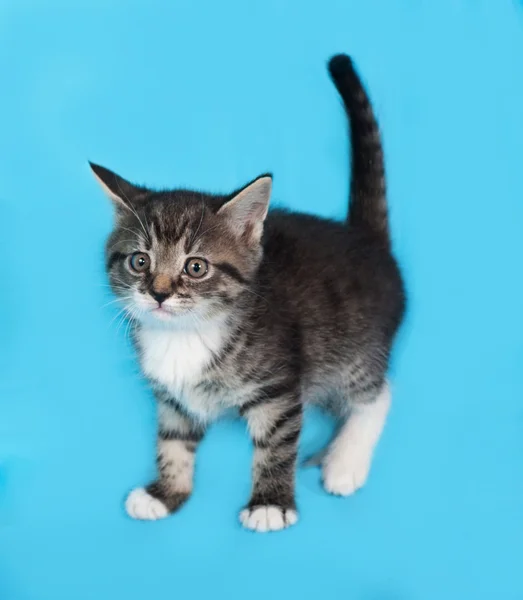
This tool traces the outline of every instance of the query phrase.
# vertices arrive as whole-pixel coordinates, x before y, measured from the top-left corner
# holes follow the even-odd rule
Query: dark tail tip
[[[330,59],[328,63],[328,69],[331,77],[347,108],[354,106],[354,98],[357,93],[362,87],[361,82],[353,62],[351,58],[345,54],[337,54]]]
[[[354,73],[354,69],[352,60],[348,55],[344,54],[337,54],[330,59],[328,63],[328,68],[331,76],[333,80],[337,83],[345,77],[346,75]]]

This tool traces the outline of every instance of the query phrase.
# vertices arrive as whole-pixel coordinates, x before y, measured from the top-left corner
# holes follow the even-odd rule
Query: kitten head
[[[91,164],[94,174],[115,207],[115,227],[106,244],[106,265],[110,283],[114,292],[121,300],[130,315],[143,322],[172,324],[196,323],[230,309],[249,287],[262,258],[261,237],[269,203],[272,179],[270,175],[260,176],[243,188],[227,196],[218,196],[183,190],[158,192],[134,185],[105,168]]]

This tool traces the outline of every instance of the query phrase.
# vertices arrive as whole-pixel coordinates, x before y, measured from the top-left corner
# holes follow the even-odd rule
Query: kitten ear
[[[115,205],[117,209],[128,208],[133,209],[134,202],[147,191],[143,188],[132,184],[115,173],[99,165],[89,162],[90,167],[95,177],[105,193],[112,201]]]
[[[240,237],[245,238],[248,242],[253,243],[259,242],[263,232],[263,223],[266,217],[269,205],[272,183],[272,175],[268,174],[259,177],[249,184],[236,194],[221,207],[217,214],[226,218],[234,232]]]

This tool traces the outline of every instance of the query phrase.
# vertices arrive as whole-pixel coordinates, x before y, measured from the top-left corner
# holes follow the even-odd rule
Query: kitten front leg
[[[247,506],[240,514],[240,520],[245,528],[261,532],[283,529],[296,523],[298,518],[295,501],[295,476],[298,441],[302,423],[302,406],[297,393],[289,392],[287,386],[272,386],[264,388],[257,397],[244,405],[240,412],[246,417],[255,448],[253,464],[253,481],[251,497]]]
[[[191,495],[193,484],[193,475],[196,449],[204,434],[203,428],[187,416],[174,401],[168,402],[158,400],[158,427],[157,454],[158,479],[144,488],[137,488],[130,493],[126,502],[126,511],[134,519],[154,520],[163,518],[179,509]]]

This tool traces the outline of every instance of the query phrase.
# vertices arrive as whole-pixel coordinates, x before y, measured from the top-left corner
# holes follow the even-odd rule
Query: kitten
[[[398,267],[391,253],[385,192],[384,161],[378,126],[367,95],[349,57],[341,54],[330,59],[329,70],[349,116],[352,147],[351,200],[347,224],[268,208],[272,176],[263,175],[230,195],[212,195],[183,190],[158,192],[132,184],[107,169],[91,163],[91,168],[116,208],[116,224],[106,246],[106,265],[111,286],[128,311],[141,367],[156,395],[158,415],[157,480],[130,493],[125,504],[128,514],[137,519],[160,519],[179,509],[192,493],[195,453],[208,425],[228,409],[236,409],[246,420],[254,445],[252,493],[239,519],[246,528],[259,531],[282,529],[296,523],[295,480],[297,449],[305,403],[324,405],[339,418],[340,430],[322,459],[324,488],[331,493],[346,496],[360,488],[367,479],[373,451],[384,426],[390,403],[390,392],[385,377],[392,343],[404,312],[404,290]]]

